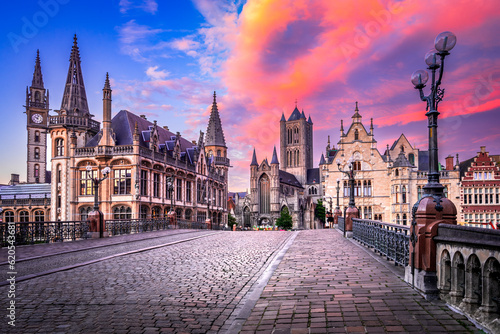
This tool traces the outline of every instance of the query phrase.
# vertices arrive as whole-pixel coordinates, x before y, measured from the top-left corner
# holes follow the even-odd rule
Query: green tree
[[[321,221],[323,223],[325,223],[325,208],[321,199],[318,199],[318,201],[315,210],[315,217]]]
[[[293,224],[292,218],[287,207],[285,205],[281,211],[280,217],[276,220],[276,226],[277,226],[282,229],[288,230],[292,228]]]
[[[234,227],[232,226],[237,224],[236,218],[230,214],[228,214],[228,225],[231,230]]]

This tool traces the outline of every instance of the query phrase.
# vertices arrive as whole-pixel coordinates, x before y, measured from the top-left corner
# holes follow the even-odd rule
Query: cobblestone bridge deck
[[[387,332],[464,333],[481,332],[465,317],[452,311],[442,302],[428,302],[401,280],[402,270],[352,241],[346,240],[335,230],[315,230],[295,232],[262,231],[242,232],[187,231],[169,230],[120,237],[55,244],[18,247],[16,269],[18,273],[15,289],[15,327],[9,326],[7,315],[9,286],[4,284],[0,289],[1,312],[0,333],[275,333],[372,333]],[[0,264],[2,282],[7,278],[8,266]],[[5,261],[7,250],[3,247],[1,261]]]

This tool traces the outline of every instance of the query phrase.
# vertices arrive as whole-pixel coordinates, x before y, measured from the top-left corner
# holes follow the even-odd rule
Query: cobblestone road
[[[427,302],[396,275],[393,267],[356,244],[346,240],[335,230],[315,230],[296,232],[222,232],[196,240],[115,258],[73,269],[17,283],[16,288],[16,328],[7,327],[7,318],[0,322],[0,333],[238,333],[241,328],[241,333],[376,333],[380,332],[469,333],[479,331],[465,317],[451,311],[444,304]],[[6,313],[8,287],[0,287],[0,308]],[[258,286],[265,287],[261,295]],[[268,284],[263,277],[270,277]]]
[[[0,324],[0,332],[25,333],[156,333],[160,332],[193,333],[216,333],[228,318],[240,300],[265,267],[266,262],[292,234],[291,232],[253,232],[245,233],[223,232],[193,241],[126,256],[18,283],[16,287],[16,325],[15,330],[7,326],[6,317]],[[1,287],[2,308],[6,314],[7,288]]]
[[[394,264],[380,262],[373,258],[368,251],[343,238],[337,230],[307,230],[299,234],[271,278],[242,329],[242,333],[273,333],[277,334],[290,333],[294,334],[311,333],[372,333],[389,332],[406,333],[410,332],[425,333],[470,333],[478,330],[467,318],[450,310],[442,303],[430,303],[424,299],[388,269]]]

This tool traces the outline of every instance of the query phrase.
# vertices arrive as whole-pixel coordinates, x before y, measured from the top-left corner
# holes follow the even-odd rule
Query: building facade
[[[321,159],[320,169],[323,194],[327,203],[336,201],[337,179],[340,185],[339,201],[342,212],[348,207],[350,190],[347,176],[339,170],[338,163],[341,169],[347,170],[350,162],[355,172],[355,180],[354,193],[356,206],[359,210],[361,218],[378,220],[398,224],[407,225],[411,223],[411,208],[421,197],[423,193],[423,188],[427,183],[428,162],[429,158],[428,151],[421,151],[413,147],[403,133],[390,147],[388,146],[383,154],[379,153],[374,135],[373,118],[368,131],[365,127],[357,103],[352,118],[352,122],[346,132],[342,120],[340,128],[340,139],[336,148],[331,146],[328,140],[325,154]],[[459,172],[457,164],[453,166],[453,158],[447,158],[447,166],[440,171],[440,181],[445,187],[445,193],[454,203],[458,208],[460,204],[459,189]]]
[[[470,226],[491,228],[500,226],[500,156],[490,156],[485,146],[481,146],[476,156],[460,163],[461,185],[460,194],[461,204],[459,212],[459,220]]]
[[[197,141],[184,138],[179,132],[173,133],[168,129],[124,109],[112,117],[112,91],[107,73],[103,90],[103,117],[102,126],[89,111],[85,89],[77,40],[75,35],[70,57],[70,63],[61,106],[55,115],[49,115],[48,93],[43,86],[41,66],[38,52],[36,60],[32,86],[27,90],[28,170],[28,182],[37,183],[50,190],[48,200],[39,203],[43,206],[43,220],[63,221],[85,220],[94,205],[94,179],[103,179],[98,188],[98,202],[105,219],[163,218],[173,210],[179,219],[203,221],[211,218],[212,224],[223,225],[227,224],[227,200],[229,159],[215,94],[213,98],[212,109],[205,136],[201,131]],[[28,219],[32,221],[36,220],[37,213],[28,211],[29,218],[15,206],[19,201],[9,197],[4,186],[0,201],[10,205],[2,205],[2,218],[17,221]],[[50,159],[52,174],[51,183],[44,183],[45,157],[47,144],[51,144],[52,152]],[[104,179],[103,171],[108,167],[110,171]],[[45,141],[46,132],[50,133],[50,142]]]
[[[280,217],[282,210],[287,209],[292,217],[294,229],[310,229],[319,227],[320,223],[315,219],[314,214],[315,205],[321,194],[321,186],[318,168],[313,168],[313,123],[310,117],[306,118],[304,111],[300,112],[296,106],[287,121],[283,113],[280,122],[280,163],[275,146],[271,162],[264,158],[259,165],[255,150],[254,150],[250,167],[250,193],[243,198],[235,197],[235,213],[239,226],[246,227],[265,225],[275,225],[276,219]]]

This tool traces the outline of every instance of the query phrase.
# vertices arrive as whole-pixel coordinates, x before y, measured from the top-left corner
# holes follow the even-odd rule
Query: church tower
[[[52,156],[51,163],[52,171],[51,194],[51,220],[73,220],[76,214],[70,211],[70,199],[75,197],[78,190],[78,175],[74,175],[74,171],[70,170],[71,160],[76,158],[71,154],[76,148],[84,147],[88,140],[97,134],[100,128],[100,123],[92,119],[93,115],[89,111],[83,78],[79,50],[75,33],[70,58],[70,62],[60,110],[54,110],[58,115],[50,117],[49,127],[52,143]],[[109,91],[109,101],[111,101],[110,89]]]
[[[302,184],[307,183],[307,170],[313,168],[313,123],[310,116],[308,120],[303,112],[298,111],[297,104],[290,117],[286,120],[283,113],[280,122],[280,165],[282,170],[295,175],[298,181]]]
[[[39,54],[38,49],[31,87],[26,89],[26,105],[25,105],[27,117],[27,183],[46,183],[47,157],[46,158],[47,144],[47,131],[49,104],[49,93],[44,87]]]
[[[206,133],[204,147],[205,145],[205,154],[213,163],[215,167],[215,171],[225,179],[225,189],[223,189],[222,198],[223,199],[227,199],[227,195],[228,191],[227,187],[228,181],[228,170],[230,166],[230,161],[227,157],[227,148],[223,130],[216,100],[216,92],[214,91],[212,108]],[[227,209],[227,201],[222,200],[224,208]],[[223,223],[227,223],[227,216],[226,216]]]

